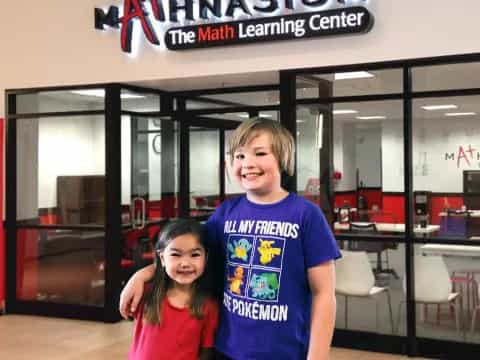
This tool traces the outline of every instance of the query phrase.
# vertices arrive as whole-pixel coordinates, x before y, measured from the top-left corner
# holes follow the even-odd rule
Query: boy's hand
[[[119,311],[123,318],[127,319],[132,316],[135,312],[143,295],[144,289],[144,279],[136,274],[134,274],[129,280],[123,289],[121,293],[120,298]]]

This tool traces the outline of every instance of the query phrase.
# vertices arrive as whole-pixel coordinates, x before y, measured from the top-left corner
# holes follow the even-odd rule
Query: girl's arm
[[[335,288],[335,282],[334,261],[328,261],[308,269],[308,280],[312,295],[312,307],[310,333],[310,339],[307,360],[325,360],[329,359],[330,347],[334,329],[336,311]]]
[[[144,283],[149,281],[153,278],[155,271],[155,265],[153,264],[145,267],[137,271],[128,281],[121,293],[120,298],[119,310],[122,316],[126,319],[134,314],[142,298],[144,290]]]

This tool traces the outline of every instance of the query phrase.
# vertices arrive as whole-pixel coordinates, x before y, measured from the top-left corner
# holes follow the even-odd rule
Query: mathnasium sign
[[[310,10],[325,6],[333,2],[338,3],[336,8],[318,11],[308,11],[296,12],[293,0],[284,0],[283,9],[279,6],[278,0],[216,0],[183,0],[182,6],[175,0],[168,0],[168,21],[161,0],[124,0],[123,15],[120,15],[120,9],[111,5],[107,12],[101,9],[95,8],[95,28],[104,30],[106,25],[112,28],[120,29],[121,47],[123,51],[131,53],[132,49],[132,35],[135,28],[142,29],[145,38],[153,45],[161,45],[159,34],[163,32],[164,43],[168,50],[180,50],[282,40],[301,39],[333,35],[363,33],[367,32],[373,27],[373,17],[364,6],[347,6],[348,0],[302,0],[301,8]],[[279,16],[251,17],[252,12],[272,14],[289,11]],[[179,11],[184,17],[183,21],[190,24],[182,26],[171,26],[179,21]],[[225,22],[220,20],[227,18],[234,18],[240,16],[242,20]],[[351,0],[355,3],[367,2],[365,0]]]

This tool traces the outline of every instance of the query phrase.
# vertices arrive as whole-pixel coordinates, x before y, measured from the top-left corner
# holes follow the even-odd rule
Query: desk
[[[480,257],[480,246],[461,245],[441,244],[427,244],[420,247],[423,255],[440,255],[444,256],[465,257]]]
[[[442,212],[439,213],[439,216],[466,216],[467,211],[470,217],[480,217],[480,210],[469,210],[464,212],[463,211],[453,212],[452,213]]]
[[[401,233],[405,232],[405,224],[397,223],[375,223],[378,232],[396,232]],[[429,225],[425,228],[414,226],[414,233],[421,234],[429,234],[437,231],[441,228],[439,225]],[[348,223],[344,223],[334,222],[334,230],[347,231],[350,229],[350,225]],[[368,222],[353,222],[361,226],[369,224]]]
[[[441,212],[439,213],[441,228],[441,235],[453,237],[469,237],[476,236],[480,235],[480,210],[474,210],[462,211],[457,211]]]

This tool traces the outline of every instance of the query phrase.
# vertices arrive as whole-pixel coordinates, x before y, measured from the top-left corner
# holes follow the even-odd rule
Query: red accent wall
[[[382,211],[386,214],[390,214],[395,223],[405,223],[405,203],[403,194],[399,195],[389,194],[383,194],[382,201]]]
[[[347,205],[351,207],[356,207],[357,205],[357,200],[356,191],[350,191],[352,192],[336,193],[335,192],[334,199],[334,208],[338,208],[344,205]]]
[[[363,196],[366,200],[367,205],[367,209],[372,209],[372,205],[377,205],[380,209],[382,205],[382,190],[380,189],[359,189],[359,194]]]
[[[0,222],[1,220],[0,227],[0,310],[3,310],[4,306],[5,296],[5,285],[6,281],[5,274],[5,266],[6,268],[5,259],[5,246],[6,248],[5,239],[5,235],[3,226],[4,214],[4,148],[4,119],[0,118]]]

